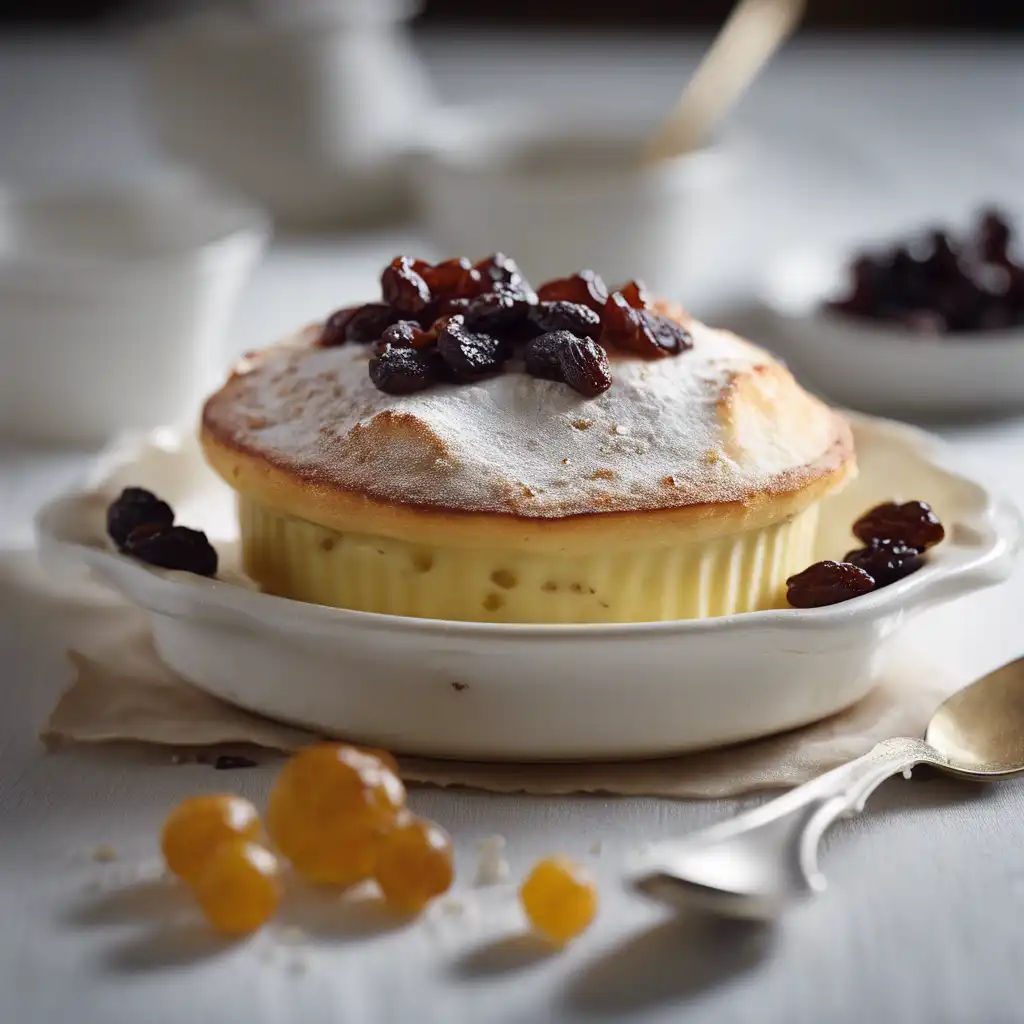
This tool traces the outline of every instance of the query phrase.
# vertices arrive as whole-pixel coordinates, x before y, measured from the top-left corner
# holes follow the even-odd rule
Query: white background
[[[462,917],[435,910],[418,926],[397,929],[371,909],[310,900],[290,912],[307,937],[295,947],[270,930],[251,944],[227,949],[206,939],[173,889],[127,882],[152,866],[159,821],[176,799],[193,790],[232,785],[259,799],[271,778],[269,769],[214,774],[207,766],[174,766],[156,755],[71,751],[45,755],[34,735],[67,675],[58,622],[9,588],[0,589],[0,1021],[21,1024],[201,1021],[521,1021],[574,1020],[826,1022],[1019,1021],[1024,893],[1024,790],[1013,783],[985,790],[936,780],[888,783],[871,802],[868,813],[834,829],[823,862],[832,888],[772,930],[678,922],[622,892],[621,858],[639,843],[682,832],[727,814],[735,804],[599,798],[546,799],[416,791],[413,806],[445,824],[458,838]],[[1024,207],[1024,49],[996,45],[810,43],[790,49],[745,103],[733,127],[745,159],[732,206],[707,244],[707,262],[681,296],[695,311],[737,317],[763,258],[782,243],[849,238],[938,216],[961,217],[983,199]],[[137,174],[155,163],[131,70],[117,42],[8,42],[0,46],[0,177]],[[427,39],[422,46],[445,99],[549,97],[617,110],[666,107],[695,59],[696,46],[665,41],[540,41]],[[310,317],[372,292],[381,264],[399,250],[427,251],[412,233],[394,232],[337,242],[281,241],[252,281],[231,334],[229,351],[258,346]],[[565,954],[544,957],[519,935],[523,927],[508,887],[474,892],[475,839],[494,833],[506,835],[513,880],[539,855],[557,850],[588,860],[601,880],[602,912],[595,928]],[[933,614],[913,627],[931,656],[965,678],[1021,653],[1024,581],[1019,577],[997,590]],[[31,511],[79,473],[86,456],[5,449],[0,456],[0,540],[10,549],[29,545]],[[939,428],[974,472],[1024,501],[1024,426],[1008,422]],[[121,855],[113,866],[91,863],[88,851],[111,842]]]

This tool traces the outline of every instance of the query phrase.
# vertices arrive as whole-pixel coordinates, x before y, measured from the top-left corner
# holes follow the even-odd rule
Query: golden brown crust
[[[585,551],[596,545],[619,547],[668,545],[683,531],[693,540],[756,528],[795,515],[839,488],[856,471],[852,438],[847,422],[835,414],[836,442],[812,467],[780,474],[765,491],[749,495],[746,500],[629,512],[597,512],[550,519],[454,510],[379,501],[365,495],[323,486],[227,442],[204,427],[199,438],[209,465],[235,489],[261,504],[338,531],[379,535],[453,547],[497,547],[564,552]]]

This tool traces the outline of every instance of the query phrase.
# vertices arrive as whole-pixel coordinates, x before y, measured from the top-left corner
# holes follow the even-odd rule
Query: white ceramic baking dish
[[[868,693],[886,643],[912,613],[999,582],[1009,575],[1021,537],[1021,517],[1011,503],[945,467],[942,448],[932,437],[904,425],[854,416],[861,471],[859,479],[825,506],[818,555],[840,557],[853,545],[848,527],[860,512],[883,499],[920,498],[932,503],[948,527],[948,537],[919,572],[885,589],[840,605],[812,610],[773,610],[705,620],[613,625],[499,625],[417,619],[332,609],[261,594],[231,578],[214,580],[154,569],[114,552],[103,536],[103,513],[108,498],[127,482],[153,487],[174,504],[182,522],[208,529],[230,563],[232,526],[228,490],[204,467],[193,440],[165,434],[110,454],[87,490],[59,499],[40,511],[37,524],[41,554],[55,569],[83,569],[150,612],[157,649],[169,666],[198,686],[226,700],[270,716],[406,753],[456,758],[525,760],[648,757],[730,743],[794,727],[839,711]]]

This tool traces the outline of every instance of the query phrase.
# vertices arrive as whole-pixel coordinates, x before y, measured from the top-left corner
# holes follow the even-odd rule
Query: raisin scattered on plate
[[[123,549],[132,531],[141,526],[151,526],[168,527],[172,525],[175,517],[171,506],[149,491],[139,487],[128,487],[108,506],[106,519],[107,533],[119,548]]]
[[[531,325],[542,333],[558,331],[569,331],[580,337],[598,338],[601,328],[601,317],[588,306],[582,304],[564,301],[542,301],[530,309],[528,319]]]
[[[490,334],[468,330],[463,315],[453,315],[438,337],[437,350],[460,382],[469,382],[499,373],[511,354],[510,347],[506,342]]]
[[[204,532],[181,526],[144,525],[133,530],[127,539],[124,549],[126,553],[144,562],[159,567],[184,571],[204,576],[215,576],[218,566],[218,555]]]
[[[794,608],[815,608],[843,602],[871,591],[876,586],[873,577],[863,569],[855,565],[826,560],[816,563],[787,579],[787,601]]]
[[[873,540],[865,547],[848,552],[843,561],[855,565],[867,572],[874,578],[877,587],[884,587],[916,571],[923,563],[918,550],[899,541],[887,539],[883,540]]]
[[[608,298],[608,290],[601,277],[591,270],[583,270],[569,277],[546,282],[536,291],[540,301],[564,301],[586,305],[600,315]]]
[[[887,502],[874,507],[859,518],[853,525],[853,534],[864,544],[880,540],[898,541],[921,552],[925,551],[942,541],[945,535],[944,527],[928,503],[921,501],[909,501],[902,504]]]
[[[415,267],[413,261],[404,256],[397,256],[383,272],[381,279],[382,295],[385,303],[400,313],[414,315],[425,309],[431,301],[431,292],[427,283]],[[416,260],[416,266],[426,270],[429,265]]]
[[[383,392],[394,395],[404,395],[423,390],[445,379],[442,362],[435,349],[420,349],[387,345],[371,358],[369,364],[369,376],[374,385]]]

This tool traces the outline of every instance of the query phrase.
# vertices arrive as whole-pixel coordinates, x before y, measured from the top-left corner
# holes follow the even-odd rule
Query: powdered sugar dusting
[[[730,334],[691,323],[695,348],[679,356],[659,360],[613,359],[611,390],[587,400],[565,385],[533,378],[516,368],[474,385],[441,385],[410,396],[391,396],[378,391],[367,377],[368,349],[354,345],[323,349],[292,344],[268,350],[252,359],[207,405],[206,426],[223,441],[259,455],[320,485],[361,492],[380,500],[474,511],[506,512],[539,517],[684,506],[701,502],[736,500],[825,453],[833,436],[830,425],[808,456],[807,442],[766,444],[754,457],[732,441],[722,414],[723,396],[740,375],[777,364],[767,353]]]

